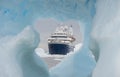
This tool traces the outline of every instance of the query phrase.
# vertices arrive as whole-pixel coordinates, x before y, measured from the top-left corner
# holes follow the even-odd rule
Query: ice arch
[[[91,23],[91,21],[95,13],[95,0],[68,0],[70,1],[66,0],[16,0],[18,1],[13,0],[9,1],[10,0],[1,0],[0,3],[0,22],[1,20],[0,27],[1,27],[0,30],[1,35],[11,34],[15,34],[21,31],[25,26],[30,24],[30,25],[36,20],[34,19],[41,18],[51,18],[51,17],[61,21],[71,19],[79,20],[83,22],[87,22]],[[18,27],[19,25],[19,29]]]
[[[95,13],[95,0],[16,0],[10,0],[12,1],[6,0],[1,0],[0,3],[0,21],[1,19],[0,27],[0,31],[1,37],[5,36],[6,35],[16,34],[22,30],[26,25],[31,24],[32,24],[31,22],[38,18],[50,18],[52,17],[61,21],[66,21],[64,20],[72,19],[83,22],[85,24],[80,26],[84,27],[83,28],[83,38],[84,36],[83,46],[81,50],[81,52],[76,53],[72,56],[65,60],[65,62],[63,62],[63,65],[65,64],[65,67],[70,68],[71,68],[68,72],[67,70],[66,73],[62,76],[59,77],[67,77],[74,76],[70,74],[72,73],[77,76],[78,76],[84,72],[85,73],[81,76],[83,77],[90,76],[93,69],[95,65],[95,62],[90,51],[88,47],[89,43],[90,34],[92,26],[92,20]],[[25,73],[23,75],[23,77],[29,76],[27,77],[35,77],[31,75],[33,74],[32,72],[30,75],[27,73],[31,71],[28,69],[22,68],[22,69],[21,73],[23,72]],[[85,67],[81,67],[85,65],[79,65],[79,62],[81,61],[82,64],[82,62],[86,64],[90,62],[89,66]],[[51,76],[58,76],[61,74],[56,74],[54,68],[51,73]],[[35,76],[38,77],[38,73],[36,73],[34,72],[38,69],[37,68],[33,70],[33,71]],[[46,68],[45,70],[45,77],[46,77],[46,75],[49,76]],[[60,66],[57,68],[64,67],[61,69],[63,70],[65,69],[64,66]],[[88,71],[86,72],[82,71],[82,69],[87,69]],[[79,57],[81,60],[80,61],[76,61]],[[85,59],[83,62],[82,59],[82,58],[86,58]],[[12,73],[11,75],[6,76],[11,76],[13,77]],[[72,71],[75,70],[78,69],[77,71]],[[20,76],[21,74],[17,74]],[[44,76],[44,74],[41,75],[43,75],[42,77]],[[33,43],[32,43],[33,45],[35,44]],[[21,60],[25,61],[22,59],[21,59]],[[24,72],[24,71],[28,71],[26,72]],[[27,63],[26,66],[27,68]],[[71,65],[69,66],[66,65]],[[42,62],[41,60],[40,62]],[[41,65],[43,65],[42,63]],[[79,71],[80,69],[80,73]],[[5,75],[7,75],[6,73]],[[72,65],[72,68],[71,67]]]

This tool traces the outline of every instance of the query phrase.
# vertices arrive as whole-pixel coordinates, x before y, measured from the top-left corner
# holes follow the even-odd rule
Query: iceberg
[[[99,51],[99,55],[94,55],[100,57],[98,58],[96,66],[93,72],[93,77],[120,77],[120,72],[119,74],[120,68],[120,46],[119,48],[120,44],[120,39],[119,41],[120,30],[120,1],[118,0],[112,1],[114,0],[98,0],[97,3],[96,9],[97,9],[95,17],[93,21],[92,40],[93,39],[96,41],[91,45],[98,45],[96,46],[92,46],[92,49],[97,52],[96,54],[98,54]]]
[[[0,41],[1,45],[0,43],[0,69],[1,67],[0,72],[0,77],[49,77],[49,73],[46,65],[42,60],[35,52],[36,51],[34,51],[37,46],[38,46],[39,42],[39,34],[34,30],[30,27],[26,27],[23,31],[16,36],[3,37]]]
[[[120,77],[120,63],[119,59],[120,54],[119,51],[120,45],[119,38],[120,32],[119,27],[120,23],[120,10],[119,5],[120,7],[120,1],[118,0],[68,0],[15,0],[0,0],[0,77],[50,77],[48,76],[55,77],[92,77],[105,77]],[[37,46],[39,42],[39,36],[34,30],[29,27],[25,28],[27,24],[28,25],[33,25],[35,20],[39,18],[54,18],[61,21],[65,21],[71,19],[79,21],[84,23],[84,25],[81,25],[83,36],[83,45],[81,49],[78,48],[77,51],[78,51],[64,59],[61,63],[54,67],[49,71],[46,65],[39,56],[35,53],[34,54],[34,50]],[[91,51],[92,51],[95,56],[97,63],[96,68],[95,65],[95,61]],[[21,31],[23,31],[19,34],[17,34]]]
[[[54,18],[58,20],[63,21],[71,19],[74,19],[78,21],[83,21],[87,23],[88,21],[92,20],[93,17],[95,13],[95,7],[96,0],[64,0],[16,0],[10,0],[12,1],[6,0],[1,0],[0,3],[0,32],[0,36],[10,35],[14,35],[18,33],[24,29],[26,25],[33,25],[35,20],[36,21],[39,18]]]
[[[0,3],[0,44],[0,55],[1,53],[0,60],[0,77],[41,77],[50,77],[48,76],[55,77],[91,77],[89,76],[96,77],[120,77],[119,70],[120,72],[120,68],[119,55],[120,57],[119,48],[119,34],[120,36],[119,27],[119,20],[120,8],[119,10],[120,1],[118,0],[112,1],[114,0],[59,0],[11,0],[9,3],[8,0],[1,0]],[[69,19],[73,19],[78,21],[80,24],[81,22],[85,25],[79,25],[82,27],[83,35],[84,41],[83,39],[83,44],[82,49],[78,48],[75,53],[71,55],[64,59],[61,63],[54,67],[49,71],[46,65],[39,56],[34,51],[37,46],[39,42],[39,34],[38,34],[33,30],[34,29],[29,27],[25,28],[27,24],[28,25],[33,25],[34,23],[38,18],[54,18],[61,21],[65,21]],[[93,52],[94,56],[92,55],[91,51]],[[19,34],[17,34],[21,31],[23,31]],[[94,61],[94,57],[95,55],[95,59]],[[2,37],[5,36],[7,37]],[[96,64],[97,61],[97,66]]]
[[[89,50],[79,48],[81,47],[81,44],[79,44],[75,47],[79,47],[75,49],[79,49],[79,51],[75,51],[75,53],[69,56],[69,55],[59,64],[56,66],[50,69],[50,73],[51,77],[91,77],[93,69],[94,69],[96,63],[94,58],[92,54],[93,53],[88,52]]]
[[[93,56],[89,48],[89,42],[90,34],[92,27],[92,23],[93,17],[95,13],[95,6],[96,0],[46,0],[10,0],[12,1],[6,0],[1,0],[0,3],[0,36],[1,40],[0,49],[1,57],[0,61],[4,61],[0,63],[0,77],[50,77],[48,76],[57,77],[55,76],[62,77],[86,77],[91,76],[93,70],[96,64]],[[83,45],[81,49],[79,48],[76,50],[79,51],[69,56],[59,64],[55,67],[51,69],[50,74],[46,65],[42,60],[34,51],[37,46],[39,42],[39,36],[33,29],[29,28],[25,28],[27,24],[28,25],[33,25],[35,20],[39,18],[54,18],[61,21],[65,21],[71,19],[79,21],[84,23],[84,25],[81,25],[83,33]],[[24,31],[19,34],[18,33],[23,30]],[[4,39],[3,36],[7,36]],[[67,71],[63,71],[67,69]],[[18,36],[13,36],[16,35]]]

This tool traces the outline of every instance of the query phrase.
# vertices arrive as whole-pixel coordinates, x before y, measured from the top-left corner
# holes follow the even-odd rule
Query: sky
[[[44,51],[48,51],[48,46],[47,48],[48,45],[47,40],[50,36],[52,32],[53,34],[57,26],[61,26],[58,24],[69,25],[67,26],[73,25],[73,32],[76,39],[77,40],[73,43],[76,44],[77,44],[81,42],[82,40],[82,36],[80,30],[80,26],[78,22],[74,20],[70,20],[63,22],[56,20],[52,18],[48,18],[50,19],[40,19],[36,20],[36,23],[35,21],[34,26],[37,31],[38,33],[39,31],[40,37],[40,42],[39,47],[43,48],[44,49],[46,50]]]

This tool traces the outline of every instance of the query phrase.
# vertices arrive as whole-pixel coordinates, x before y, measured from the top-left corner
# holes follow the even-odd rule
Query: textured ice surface
[[[92,18],[95,12],[94,3],[95,5],[95,0],[16,0],[10,0],[12,1],[6,0],[0,0],[0,36],[2,36],[8,34],[15,34],[21,31],[26,25],[30,25],[34,23],[35,20],[37,20],[37,18],[54,18],[58,20],[65,20],[74,19],[79,21],[79,20],[87,22]],[[19,29],[18,27],[19,25]]]
[[[93,73],[93,77],[120,77],[120,72],[119,74],[120,68],[120,54],[119,50],[120,43],[119,39],[120,31],[120,10],[119,5],[120,7],[120,1],[118,0],[97,0],[96,8],[96,14],[92,25],[92,21],[95,11],[95,2],[96,0],[10,0],[0,0],[0,39],[1,37],[0,44],[0,77],[47,77],[48,75],[48,71],[46,67],[42,61],[35,53],[33,53],[34,50],[37,46],[38,42],[38,38],[39,38],[33,30],[27,28],[21,33],[15,37],[10,36],[10,35],[15,34],[19,32],[27,25],[34,23],[34,21],[38,18],[52,18],[50,17],[60,20],[64,21],[62,20],[74,19],[78,21],[80,21],[84,23],[84,25],[81,25],[84,37],[82,49],[67,58],[62,62],[58,65],[50,70],[50,75],[54,77],[85,77],[89,75],[91,75],[91,73],[95,65],[95,62],[90,51],[88,47],[90,41],[90,47],[90,48],[94,54],[97,62],[97,65]],[[91,40],[89,41],[91,29],[92,31],[92,35]],[[2,38],[4,35],[9,35],[9,36]],[[31,57],[33,54],[33,58]]]
[[[47,68],[44,63],[40,58],[41,57],[37,57],[39,56],[35,54],[34,50],[37,46],[39,42],[39,36],[34,30],[29,27],[28,27],[24,29],[21,33],[16,36],[12,37],[8,36],[10,37],[5,37],[0,40],[0,62],[1,60],[0,65],[0,77],[47,77],[49,76]]]
[[[90,52],[87,52],[89,51],[85,49],[81,49],[80,46],[76,46],[79,47],[76,49],[79,49],[79,53],[78,51],[75,53],[71,55],[64,59],[61,63],[54,67],[50,69],[50,71],[51,77],[90,77],[92,73],[93,69],[94,68],[96,63],[93,56]]]
[[[120,0],[98,0],[97,5],[97,9],[95,18],[93,24],[94,22],[93,26],[94,24],[92,34],[93,41],[94,39],[96,43],[94,44],[93,42],[93,45],[96,45],[93,47],[93,51],[94,49],[94,47],[98,47],[95,50],[97,53],[99,50],[99,58],[95,69],[93,73],[93,77],[120,77]]]
[[[90,51],[88,47],[90,34],[92,25],[92,21],[95,11],[95,0],[10,0],[12,1],[6,0],[0,0],[0,37],[4,36],[5,35],[9,35],[16,34],[22,30],[26,25],[33,24],[36,19],[39,18],[53,18],[64,21],[62,20],[74,19],[76,20],[84,23],[85,24],[80,26],[82,26],[83,35],[84,39],[83,45],[81,50],[70,56],[57,66],[51,70],[51,74],[52,76],[65,77],[85,77],[89,75],[91,75],[91,73],[95,65],[95,62]],[[11,39],[5,43],[0,44],[1,49],[0,54],[1,52],[1,57],[0,61],[4,62],[0,62],[1,66],[0,73],[1,77],[39,77],[47,77],[48,75],[48,71],[41,59],[37,59],[40,58],[34,53],[33,52],[35,48],[36,48],[39,41],[38,40],[39,38],[33,30],[29,29],[25,29],[25,33],[24,31],[17,36]]]

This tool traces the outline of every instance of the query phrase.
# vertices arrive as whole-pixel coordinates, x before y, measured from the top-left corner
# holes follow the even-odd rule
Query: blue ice
[[[1,37],[0,46],[0,68],[1,66],[0,73],[0,77],[54,77],[106,77],[120,77],[120,68],[119,55],[120,57],[119,48],[119,36],[120,32],[119,27],[120,13],[119,9],[120,1],[118,0],[112,1],[114,0],[59,0],[10,0],[12,1],[6,0],[1,0],[0,3],[0,39]],[[66,21],[70,19],[74,19],[80,23],[85,23],[82,25],[80,25],[82,29],[83,39],[84,37],[82,48],[77,52],[63,60],[61,63],[54,67],[49,71],[47,67],[40,57],[37,56],[34,52],[34,50],[37,46],[39,42],[39,38],[37,34],[33,29],[29,28],[24,28],[28,25],[33,25],[34,23],[38,18],[54,18],[61,21]],[[93,55],[94,53],[95,57],[95,58],[97,62],[97,66]],[[30,53],[33,52],[32,54]]]

